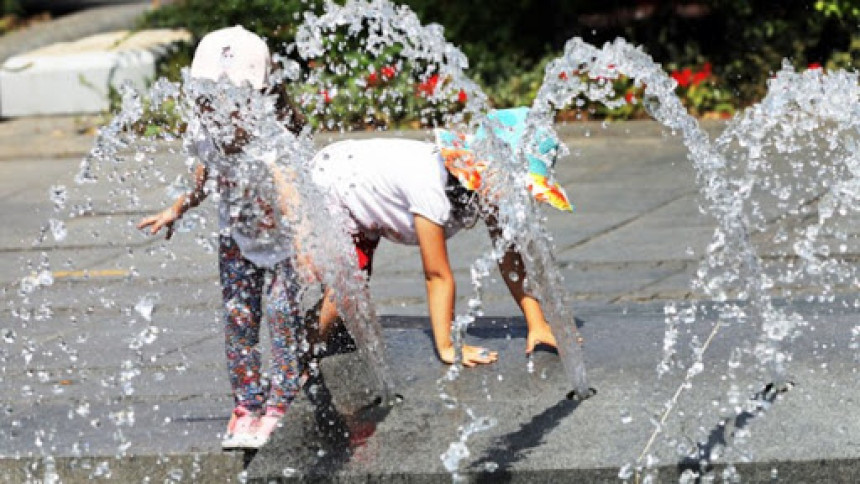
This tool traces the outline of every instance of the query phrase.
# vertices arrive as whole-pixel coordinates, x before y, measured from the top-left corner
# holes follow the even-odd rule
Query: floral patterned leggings
[[[221,236],[219,252],[220,274],[224,307],[226,353],[230,382],[236,403],[253,411],[262,410],[265,406],[286,410],[299,391],[300,370],[298,357],[301,319],[299,308],[299,289],[292,266],[288,261],[279,262],[273,269],[260,268],[245,258],[234,240],[228,236]],[[272,353],[268,393],[261,379],[261,355],[258,347],[264,289],[266,293],[265,315],[269,327]]]

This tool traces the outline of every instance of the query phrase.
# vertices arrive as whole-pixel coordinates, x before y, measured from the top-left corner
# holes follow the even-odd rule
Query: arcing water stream
[[[692,338],[693,355],[681,386],[659,416],[659,426],[637,462],[641,467],[655,436],[676,406],[680,394],[702,369],[702,356],[721,327],[744,323],[758,325],[760,335],[756,344],[738,351],[755,357],[743,366],[760,374],[744,391],[733,383],[728,400],[738,402],[729,413],[740,414],[750,405],[741,404],[738,395],[767,387],[779,389],[789,384],[786,366],[791,358],[786,346],[806,323],[798,313],[788,314],[773,303],[773,289],[810,277],[820,279],[821,299],[832,300],[834,287],[857,287],[858,281],[855,261],[837,255],[848,253],[847,242],[857,237],[829,221],[837,214],[856,212],[858,196],[857,183],[858,97],[857,73],[837,72],[828,75],[817,69],[798,74],[788,65],[770,82],[768,97],[731,122],[716,143],[712,143],[674,94],[675,83],[647,54],[621,40],[598,49],[576,38],[567,43],[563,56],[548,65],[545,80],[535,102],[535,112],[544,113],[570,105],[579,95],[610,105],[622,102],[606,80],[624,74],[645,88],[645,108],[658,121],[681,136],[696,170],[704,210],[715,218],[719,227],[693,284],[707,299],[718,303],[717,318],[710,336],[704,343]],[[680,312],[668,306],[663,362],[657,370],[660,376],[679,363],[675,358],[679,329],[688,330],[702,312],[696,305]],[[774,230],[770,218],[786,221],[799,211],[813,218],[816,207],[818,214],[815,223],[779,228],[773,238],[784,247],[764,262],[754,242],[754,234]],[[791,163],[793,178],[785,181],[768,169],[772,163]],[[735,380],[740,356],[729,364],[729,378]],[[767,215],[768,196],[776,200],[776,210]],[[694,455],[699,460],[710,463],[711,456]],[[792,296],[790,289],[783,291],[782,297]],[[828,240],[819,240],[819,234],[828,234]]]
[[[676,84],[645,52],[621,40],[599,48],[573,38],[560,57],[548,65],[544,82],[530,111],[526,137],[552,132],[553,115],[583,97],[612,106],[624,101],[606,80],[625,74],[643,88],[647,111],[670,131],[680,134],[697,174],[703,209],[714,217],[718,228],[692,285],[715,308],[667,306],[663,359],[657,377],[682,369],[684,381],[657,416],[653,437],[618,477],[653,479],[659,454],[654,445],[703,366],[703,356],[719,331],[739,325],[757,325],[759,337],[753,344],[736,349],[727,365],[727,419],[748,410],[751,403],[743,398],[769,385],[779,389],[790,381],[791,342],[807,323],[780,301],[806,297],[831,302],[836,291],[857,290],[856,235],[833,221],[858,213],[860,202],[860,92],[856,73],[812,71],[799,73],[786,66],[771,81],[766,99],[734,118],[716,141],[711,141],[674,93]],[[137,136],[134,128],[144,113],[143,97],[154,110],[167,100],[178,100],[178,115],[187,123],[202,123],[211,133],[237,123],[255,139],[225,165],[213,160],[212,170],[227,172],[241,184],[232,203],[240,211],[249,195],[278,206],[279,197],[269,180],[276,169],[295,186],[290,209],[270,233],[257,235],[284,239],[306,282],[304,302],[311,307],[319,297],[319,284],[334,288],[346,323],[376,379],[379,392],[389,400],[395,390],[383,351],[382,333],[366,285],[353,260],[350,240],[336,214],[317,209],[321,196],[308,175],[308,163],[314,153],[310,130],[294,135],[278,126],[272,96],[185,78],[181,85],[159,80],[145,97],[125,89],[122,107],[81,167],[78,184],[109,181],[117,186],[106,210],[120,214],[140,207],[139,188],[165,183],[153,158],[162,145]],[[436,76],[443,81],[429,94],[427,111],[438,107],[444,127],[465,131],[491,125],[486,98],[464,72],[469,63],[457,48],[446,42],[439,26],[422,26],[413,12],[384,0],[328,4],[323,16],[307,15],[298,33],[294,52],[305,62],[337,52],[334,33],[343,34],[420,81]],[[478,157],[495,161],[486,198],[495,201],[503,238],[471,266],[475,293],[466,312],[454,320],[454,340],[461,344],[466,327],[480,314],[482,281],[511,244],[524,252],[531,290],[539,297],[557,340],[570,387],[580,399],[589,395],[584,362],[561,272],[554,262],[552,245],[538,208],[524,188],[525,157],[532,144],[524,143],[518,152],[491,136],[475,147]],[[340,60],[304,73],[298,65],[282,58],[284,69],[273,73],[271,85],[293,82],[311,86],[315,94],[340,90],[324,72],[347,73],[361,67]],[[23,278],[17,313],[23,326],[33,317],[51,318],[50,305],[36,304],[33,292],[50,284],[50,261],[43,261],[35,275]],[[469,454],[466,444],[471,433],[491,427],[492,420],[464,407],[471,419],[443,456],[444,467],[457,479]],[[93,211],[89,204],[66,207],[66,191],[59,189],[51,196],[58,212],[44,230],[60,242],[68,235],[68,221]],[[121,374],[104,380],[125,395],[133,394],[137,360],[132,356]],[[668,458],[696,457],[703,467],[687,474],[690,479],[705,473],[713,457],[686,446]],[[148,319],[157,298],[143,297],[130,316]],[[214,110],[201,117],[194,105],[201,96],[219,100]],[[135,354],[159,333],[149,327],[129,347]],[[797,293],[792,289],[804,280],[822,288],[819,294]],[[791,163],[792,179],[773,175],[774,163]],[[438,382],[441,395],[461,369],[456,365]],[[713,326],[705,342],[689,335],[700,324]],[[111,418],[119,429],[134,422],[133,415],[115,413]],[[692,357],[684,363],[677,345],[689,337]],[[119,456],[131,445],[120,431],[114,433]],[[462,90],[467,100],[458,110],[449,106]],[[307,104],[324,113],[318,95]],[[24,365],[36,349],[26,344]],[[768,254],[762,254],[761,239],[768,239]],[[269,214],[252,212],[250,218],[257,221]],[[304,256],[313,261],[314,268],[301,264]],[[190,220],[206,227],[205,218]],[[203,235],[199,245],[211,248]],[[78,406],[76,415],[89,414]]]

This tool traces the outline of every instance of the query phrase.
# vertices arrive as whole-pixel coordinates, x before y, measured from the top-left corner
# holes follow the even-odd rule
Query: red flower
[[[712,72],[712,66],[710,62],[706,62],[703,66],[702,69],[694,74],[691,80],[692,85],[696,86],[707,80],[711,76]]]
[[[376,72],[372,72],[366,77],[366,82],[368,86],[374,86],[378,83],[379,79]]]
[[[686,88],[691,84],[693,76],[692,70],[689,67],[679,71],[676,70],[671,73],[671,77],[677,82],[680,87]]]
[[[461,89],[458,94],[458,101],[461,103],[466,103],[466,102],[468,98],[467,93],[462,89]]]
[[[330,94],[327,90],[321,90],[320,93],[323,97],[324,102],[327,104],[332,102],[332,98]]]
[[[636,99],[633,90],[628,90],[625,94],[625,99],[628,104],[632,104],[634,103]]]
[[[396,67],[394,66],[385,66],[381,68],[381,73],[383,78],[387,80],[391,79],[395,76],[396,72]]]
[[[812,62],[814,63],[810,63],[807,68],[809,70],[822,69],[822,65],[821,64],[817,62]]]
[[[568,78],[568,76],[566,72],[561,72],[558,76],[559,79],[563,80],[567,80]]]
[[[423,82],[419,83],[417,87],[419,94],[422,94],[428,97],[432,96],[435,91],[437,85],[439,81],[439,74],[434,74],[427,79]]]

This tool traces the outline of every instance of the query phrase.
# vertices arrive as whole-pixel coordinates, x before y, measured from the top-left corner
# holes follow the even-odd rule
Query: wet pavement
[[[721,441],[738,434],[744,441],[731,458],[744,481],[851,482],[860,452],[856,352],[850,345],[852,328],[859,322],[855,287],[843,288],[834,301],[791,303],[811,324],[796,342],[789,373],[795,387],[770,397],[726,427],[720,425],[726,390],[726,363],[735,348],[755,339],[755,330],[749,325],[721,328],[705,358],[705,369],[678,403],[681,416],[666,420],[663,433],[649,446],[662,407],[681,385],[678,373],[658,380],[655,368],[662,354],[665,303],[699,297],[689,284],[713,232],[713,221],[698,210],[694,173],[679,140],[650,122],[576,124],[559,128],[574,155],[558,163],[558,177],[579,209],[575,214],[545,212],[582,333],[590,380],[598,395],[583,402],[570,401],[557,356],[540,351],[530,366],[524,356],[524,323],[497,275],[485,288],[485,315],[470,332],[469,340],[501,351],[499,364],[466,372],[454,383],[438,383],[445,370],[432,353],[419,258],[414,249],[382,242],[375,262],[372,291],[383,319],[387,349],[404,402],[390,408],[374,406],[354,353],[324,359],[322,379],[297,401],[271,443],[255,456],[220,452],[219,443],[231,406],[224,366],[216,262],[213,247],[214,203],[208,202],[198,209],[205,217],[170,241],[142,236],[133,227],[134,221],[166,204],[165,182],[185,171],[183,160],[163,144],[152,154],[156,184],[136,175],[132,164],[103,170],[101,184],[76,186],[73,180],[83,153],[90,147],[96,118],[27,118],[0,123],[0,249],[2,390],[4,413],[0,426],[0,477],[7,482],[41,479],[55,471],[68,483],[102,476],[120,482],[151,480],[318,479],[324,481],[437,482],[451,479],[440,458],[470,420],[467,411],[494,419],[490,428],[469,436],[461,470],[479,482],[618,481],[619,472],[659,455],[660,479],[672,483],[690,464],[673,453],[672,448],[702,436],[718,451]],[[470,294],[469,263],[490,246],[485,230],[478,227],[451,239],[450,250],[458,285],[458,308],[462,311]],[[88,216],[65,220],[69,236],[57,242],[51,235],[49,219],[62,219],[48,197],[60,185],[65,186],[67,208],[88,203],[94,208]],[[741,372],[741,401],[753,398],[763,377]],[[45,271],[52,276],[25,298],[18,295],[25,277]],[[694,331],[704,341],[712,325],[705,317]],[[426,131],[391,134],[428,139]],[[317,140],[322,145],[335,138],[324,134]],[[127,180],[122,186],[108,180],[120,176]],[[761,240],[764,255],[772,249]],[[715,134],[720,124],[706,125]]]

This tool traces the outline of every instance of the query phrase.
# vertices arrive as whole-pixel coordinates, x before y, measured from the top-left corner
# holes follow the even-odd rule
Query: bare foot
[[[473,346],[463,345],[463,365],[467,367],[473,367],[479,364],[489,364],[498,360],[498,353],[495,351],[491,351],[485,348]],[[453,346],[439,352],[440,359],[444,362],[452,365],[454,361],[454,350]]]

